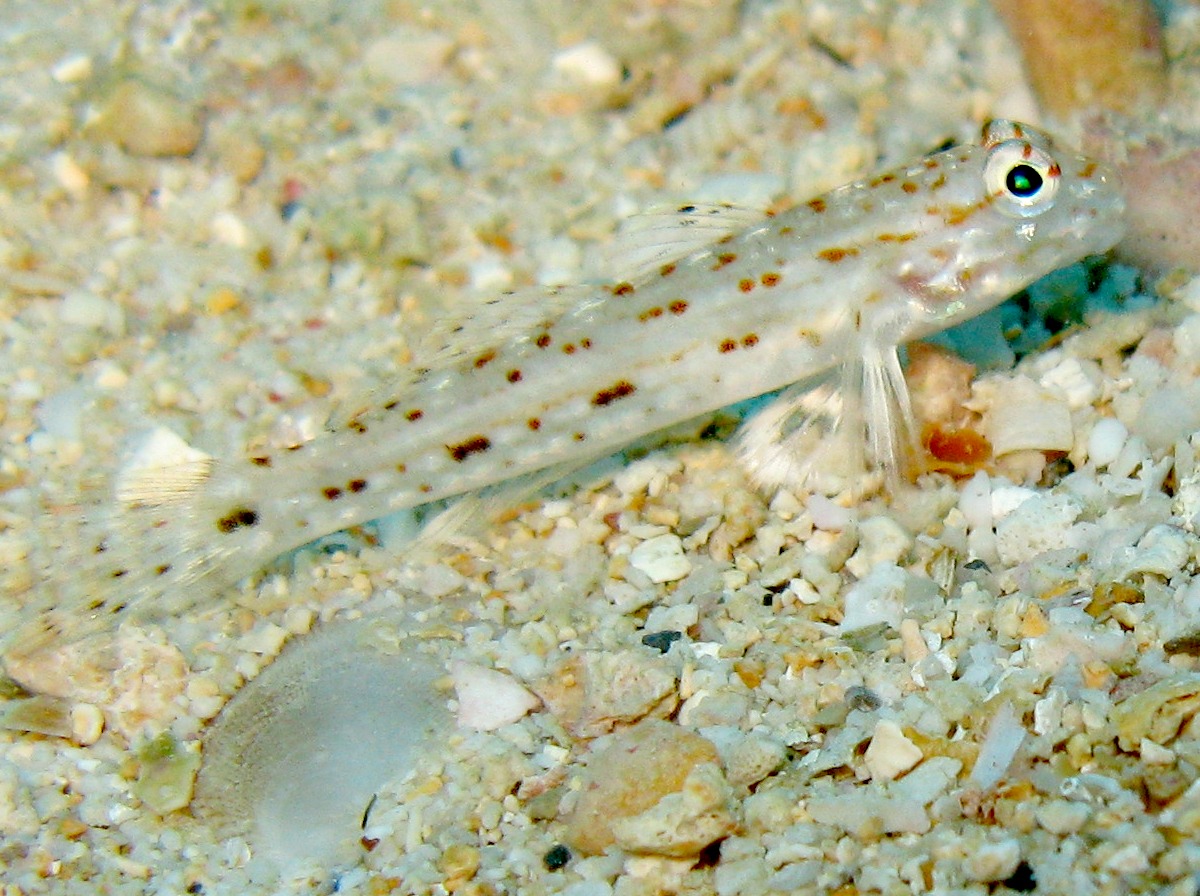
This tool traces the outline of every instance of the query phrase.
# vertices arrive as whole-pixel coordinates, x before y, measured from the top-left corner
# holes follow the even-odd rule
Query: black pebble
[[[1032,868],[1025,860],[1020,861],[1013,874],[1003,882],[1003,885],[1016,892],[1032,892],[1037,887],[1036,876]]]
[[[672,644],[679,640],[682,636],[681,632],[675,631],[661,631],[647,634],[642,637],[642,643],[646,646],[659,650],[662,653],[666,653],[670,648]]]
[[[554,871],[562,868],[571,860],[571,852],[564,844],[556,844],[546,852],[543,858],[544,865],[549,870]]]

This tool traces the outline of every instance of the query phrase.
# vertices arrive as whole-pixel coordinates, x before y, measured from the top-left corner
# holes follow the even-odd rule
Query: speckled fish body
[[[432,366],[339,428],[297,448],[212,466],[183,500],[128,509],[140,521],[124,534],[139,562],[110,572],[123,594],[93,601],[93,615],[159,596],[167,607],[179,607],[254,572],[277,555],[326,534],[406,508],[480,489],[527,473],[602,455],[654,430],[796,382],[853,358],[867,344],[890,349],[978,314],[1057,267],[1111,247],[1121,234],[1122,202],[1111,174],[1091,160],[1060,152],[1042,134],[1011,122],[992,122],[979,144],[956,147],[839,189],[676,258],[665,252],[649,269],[594,293],[560,316],[539,322],[507,343],[459,353],[454,363]],[[714,209],[687,207],[675,213],[680,233]]]

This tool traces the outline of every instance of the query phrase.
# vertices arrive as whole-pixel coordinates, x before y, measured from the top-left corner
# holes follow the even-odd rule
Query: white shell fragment
[[[988,405],[983,424],[984,435],[988,438],[996,456],[1029,449],[1044,451],[1068,451],[1073,447],[1074,441],[1069,405],[1065,400],[1027,377],[1018,375],[1010,378],[992,378],[976,384],[975,395]]]
[[[894,564],[881,563],[846,592],[843,619],[840,626],[843,633],[854,631],[882,623],[892,628],[898,628],[904,616],[904,595],[909,573]]]
[[[482,731],[495,730],[516,721],[540,705],[540,700],[508,674],[465,662],[455,661],[451,666],[451,674],[458,704],[457,720],[460,725]]]
[[[1013,565],[1029,560],[1043,552],[1068,547],[1071,543],[1071,528],[1082,512],[1080,505],[1071,497],[1061,494],[1038,493],[1021,504],[999,521],[996,527],[996,545],[1000,558],[1004,563]]]
[[[987,731],[969,778],[970,783],[982,791],[988,791],[1003,779],[1025,738],[1026,732],[1011,704],[1006,702],[996,712],[988,724]]]
[[[125,505],[162,505],[185,499],[207,478],[213,461],[211,456],[190,446],[174,433],[159,426],[151,431],[125,464],[117,477],[115,489],[117,499]]]

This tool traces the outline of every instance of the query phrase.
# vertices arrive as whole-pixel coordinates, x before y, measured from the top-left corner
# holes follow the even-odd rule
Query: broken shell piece
[[[997,457],[1023,450],[1052,451],[1070,451],[1075,444],[1069,406],[1066,401],[1040,386],[1030,378],[1020,375],[1009,378],[994,377],[976,383],[974,403],[983,403],[986,407],[982,430]]]
[[[482,731],[495,730],[518,720],[540,705],[540,700],[508,674],[456,660],[451,666],[451,673],[458,704],[457,720],[460,725]]]
[[[214,824],[223,835],[246,835],[256,852],[284,870],[309,861],[333,861],[343,855],[353,855],[364,807],[382,785],[405,774],[420,754],[443,743],[453,724],[442,697],[433,684],[443,674],[443,661],[419,649],[426,641],[402,637],[412,626],[405,617],[367,617],[354,622],[333,624],[291,645],[275,662],[245,686],[221,713],[205,741],[203,764],[196,785],[196,815]]]
[[[1171,677],[1155,684],[1143,691],[1123,700],[1112,709],[1111,717],[1117,731],[1118,743],[1122,750],[1134,752],[1145,739],[1164,746],[1174,740],[1185,723],[1195,716],[1200,707],[1200,673],[1191,673]]]
[[[968,779],[969,785],[981,791],[988,791],[1002,780],[1010,767],[1026,737],[1026,731],[1020,719],[1010,703],[1002,703],[989,721],[977,758]]]
[[[62,738],[71,738],[73,731],[70,702],[59,698],[43,695],[35,695],[5,702],[0,713],[0,728]]]
[[[174,433],[160,427],[152,431],[125,464],[117,477],[115,491],[118,501],[128,506],[158,506],[171,504],[189,497],[208,477],[213,461],[212,457],[190,446]]]
[[[137,752],[139,767],[137,778],[132,788],[133,793],[154,812],[161,816],[186,807],[191,800],[196,775],[202,760],[195,744],[186,745],[179,742],[169,733],[163,733],[142,745]]]

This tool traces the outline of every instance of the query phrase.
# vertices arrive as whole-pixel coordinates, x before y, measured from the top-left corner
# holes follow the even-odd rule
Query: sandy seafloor
[[[1020,382],[1006,372],[977,397],[995,428],[1068,422],[1052,468],[1025,452],[1005,469],[1034,478],[1027,493],[990,478],[999,532],[959,508],[962,482],[931,476],[900,506],[877,499],[847,512],[800,496],[757,494],[722,440],[671,445],[545,501],[534,500],[426,557],[338,538],[216,601],[110,633],[103,663],[68,654],[47,679],[75,709],[76,739],[0,732],[0,893],[657,893],[1196,893],[1200,865],[1196,672],[1188,635],[1200,617],[1191,430],[1200,291],[1181,285],[1176,310],[1109,321],[1023,363]],[[787,204],[954,140],[970,140],[988,116],[1036,117],[1012,44],[979,2],[457,2],[50,4],[8,0],[0,17],[0,441],[0,551],[6,612],[15,619],[57,569],[53,527],[96,501],[136,437],[161,426],[216,457],[311,437],[340,400],[389,381],[432,321],[510,287],[576,282],[608,274],[605,250],[618,221],[641,209],[692,198]],[[664,827],[717,825],[720,847],[672,858],[653,836],[641,855],[560,853],[591,740],[648,714],[702,733],[720,755],[715,802],[666,809]],[[270,705],[293,674],[330,702],[347,704],[396,673],[351,639],[329,641],[276,679],[263,714],[210,777],[203,805],[159,813],[150,807],[148,739],[165,735],[181,802],[210,719],[295,636],[370,605],[434,671],[398,721],[319,715],[271,723]],[[459,728],[436,713],[454,694],[442,678],[451,659],[499,671],[546,696],[549,705],[491,733]],[[429,692],[434,736],[415,739],[418,759],[370,787],[375,800],[346,807],[357,724],[384,730],[378,762],[396,761]],[[113,117],[111,99],[131,85],[173,129]],[[296,808],[276,791],[311,774],[331,803]],[[856,592],[881,621],[844,638],[846,594]],[[304,751],[333,731],[332,772],[309,773]],[[669,653],[641,643],[646,633],[681,632]],[[631,789],[672,794],[681,786],[633,779]],[[344,661],[350,679],[321,678]],[[678,742],[661,761],[685,762]]]

